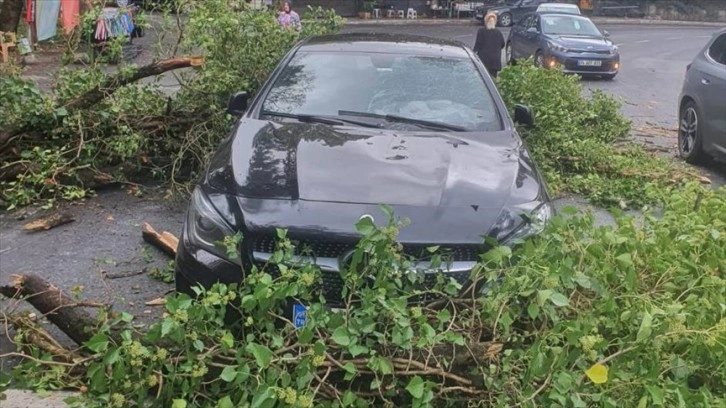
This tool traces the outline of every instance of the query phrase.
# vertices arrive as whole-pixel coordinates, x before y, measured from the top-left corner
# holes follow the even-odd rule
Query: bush
[[[216,285],[195,302],[186,295],[168,296],[165,317],[141,334],[134,329],[132,315],[102,316],[98,333],[84,346],[89,356],[74,366],[56,366],[36,349],[31,355],[37,358],[14,369],[14,384],[38,387],[69,386],[85,390],[83,396],[71,399],[84,406],[225,407],[239,406],[344,407],[384,406],[459,407],[483,404],[487,406],[610,407],[662,406],[717,407],[726,403],[726,316],[726,282],[720,272],[726,268],[726,190],[715,192],[691,185],[681,192],[669,195],[660,218],[646,213],[640,220],[617,213],[617,226],[594,226],[593,217],[566,210],[567,216],[555,218],[543,235],[514,249],[498,246],[485,255],[471,277],[488,289],[486,295],[455,296],[462,287],[441,277],[434,290],[421,289],[422,275],[412,270],[412,261],[401,254],[395,239],[405,220],[393,220],[379,228],[365,218],[356,225],[361,237],[352,267],[342,275],[346,286],[341,298],[343,305],[338,311],[330,310],[316,288],[319,271],[314,265],[291,262],[294,248],[283,230],[271,263],[264,268],[251,270],[243,287]],[[309,306],[306,325],[296,330],[288,317],[292,298]]]
[[[504,68],[496,82],[501,94],[512,113],[516,102],[528,105],[534,110],[536,127],[532,130],[522,129],[521,132],[536,161],[544,172],[548,183],[555,193],[566,192],[580,194],[595,203],[623,207],[659,203],[671,188],[678,187],[683,179],[697,177],[695,172],[666,159],[656,157],[639,145],[633,144],[626,140],[630,130],[630,122],[619,113],[620,102],[600,91],[594,91],[589,99],[584,96],[577,76],[565,76],[560,71],[539,69],[527,62]]]

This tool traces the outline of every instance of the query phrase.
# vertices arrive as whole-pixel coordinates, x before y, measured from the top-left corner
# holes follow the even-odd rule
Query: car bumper
[[[175,284],[177,292],[185,293],[191,296],[195,296],[194,292],[191,290],[192,286],[201,286],[208,289],[216,283],[230,284],[241,282],[243,275],[243,271],[242,267],[207,251],[203,249],[197,248],[190,244],[186,237],[186,233],[183,233],[177,251],[175,263]]]
[[[545,56],[545,65],[549,68],[561,67],[564,73],[586,75],[613,75],[618,73],[620,68],[620,60],[619,55],[593,54],[584,53],[578,54],[551,52]]]

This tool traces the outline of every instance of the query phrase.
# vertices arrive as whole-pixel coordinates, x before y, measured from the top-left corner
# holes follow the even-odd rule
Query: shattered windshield
[[[340,115],[340,111],[364,112],[380,115],[391,115],[461,127],[471,130],[501,130],[502,126],[495,103],[474,63],[470,59],[433,57],[379,53],[300,52],[291,61],[276,80],[263,103],[263,111],[300,115],[335,117]],[[386,122],[371,115],[367,121]]]

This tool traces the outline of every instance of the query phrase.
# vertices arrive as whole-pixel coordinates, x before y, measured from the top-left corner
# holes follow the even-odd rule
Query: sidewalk
[[[406,19],[381,18],[379,19],[363,19],[352,17],[346,19],[345,25],[402,25],[413,24],[452,25],[481,25],[481,22],[472,18],[428,18]],[[613,25],[617,24],[626,25],[654,25],[677,26],[725,27],[726,27],[726,22],[678,21],[680,20],[644,19],[615,18],[611,17],[591,17],[592,21],[597,24],[604,24]]]
[[[34,393],[30,391],[12,389],[4,391],[6,398],[5,400],[0,400],[0,406],[3,408],[68,408],[69,406],[62,400],[76,393],[59,391],[48,392],[47,396]]]

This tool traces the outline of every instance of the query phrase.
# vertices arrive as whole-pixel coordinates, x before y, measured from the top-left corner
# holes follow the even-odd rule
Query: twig
[[[18,357],[30,360],[39,364],[48,365],[54,365],[70,367],[74,367],[78,365],[78,363],[68,363],[56,361],[48,360],[41,360],[23,353],[15,352],[10,352],[8,353],[0,354],[0,358],[13,357]]]
[[[518,407],[522,406],[531,401],[538,395],[548,386],[550,381],[551,381],[552,375],[553,374],[549,374],[546,378],[545,380],[537,390],[525,400],[514,405],[515,408]]]
[[[114,274],[103,274],[104,278],[109,279],[118,279],[130,277],[140,275],[146,273],[146,268],[145,268],[140,271],[130,271],[122,272]]]

